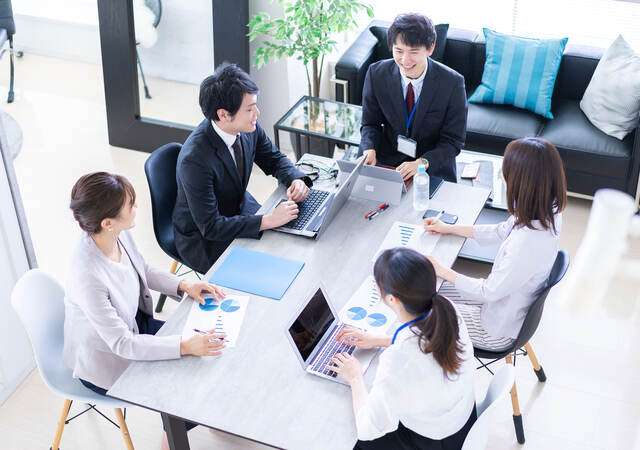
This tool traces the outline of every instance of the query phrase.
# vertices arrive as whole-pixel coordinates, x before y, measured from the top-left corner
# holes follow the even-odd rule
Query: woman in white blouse
[[[562,160],[556,148],[547,140],[535,137],[515,140],[509,143],[505,149],[502,171],[506,186],[508,211],[511,215],[506,221],[495,225],[448,225],[430,218],[424,220],[424,228],[431,233],[452,234],[474,239],[481,244],[501,243],[491,272],[487,278],[471,278],[442,265],[434,257],[429,257],[435,268],[437,275],[445,280],[440,293],[455,301],[465,320],[473,344],[478,348],[496,351],[507,348],[512,344],[519,332],[530,305],[534,302],[538,290],[547,280],[558,252],[558,241],[562,223],[562,212],[566,204],[566,183]]]
[[[388,347],[382,354],[371,391],[367,392],[360,364],[357,359],[346,353],[336,355],[330,368],[344,377],[351,386],[358,438],[356,449],[434,449],[447,450],[460,449],[465,438],[476,419],[474,388],[475,365],[473,361],[473,348],[463,321],[450,301],[436,292],[436,275],[433,266],[424,255],[406,248],[395,248],[383,252],[374,265],[374,275],[382,301],[396,313],[398,321],[402,323],[393,336],[375,336],[354,328],[347,328],[339,334],[338,340],[352,340],[354,345],[361,348]]]
[[[177,359],[184,355],[209,356],[221,355],[224,334],[199,334],[184,341],[180,335],[154,336],[164,322],[153,318],[153,306],[149,289],[157,290],[177,300],[185,293],[203,304],[202,292],[207,291],[216,298],[224,297],[224,293],[217,287],[203,281],[193,282],[182,280],[170,273],[150,267],[138,251],[128,230],[135,226],[136,206],[134,188],[125,177],[104,172],[96,172],[81,177],[72,188],[70,208],[83,233],[76,247],[66,288],[63,360],[86,387],[104,396],[132,360],[158,360]],[[187,423],[188,430],[196,425]]]

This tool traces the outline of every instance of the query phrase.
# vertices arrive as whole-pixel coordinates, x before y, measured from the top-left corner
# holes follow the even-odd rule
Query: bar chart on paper
[[[439,239],[439,235],[433,235],[424,232],[422,225],[419,225],[396,221],[392,225],[385,237],[378,250],[373,257],[374,262],[384,250],[397,247],[403,247],[410,248],[425,254],[430,254],[433,250]]]
[[[381,301],[375,281],[373,276],[368,276],[365,280],[340,312],[339,317],[341,321],[347,324],[355,326],[364,330],[382,334],[386,333],[395,320],[395,313]]]
[[[207,331],[211,330],[215,333],[225,333],[227,341],[226,343],[227,347],[233,347],[236,343],[248,304],[249,296],[228,296],[221,300],[217,300],[211,297],[204,297],[205,303],[206,304],[202,305],[194,301],[182,333],[183,339],[187,339],[197,333],[195,330]]]

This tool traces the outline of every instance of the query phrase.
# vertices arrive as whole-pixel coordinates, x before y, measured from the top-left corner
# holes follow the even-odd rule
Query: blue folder
[[[289,259],[260,252],[250,250],[240,247],[234,247],[220,266],[213,274],[209,281],[214,284],[244,292],[274,299],[280,300],[303,267],[304,262]]]

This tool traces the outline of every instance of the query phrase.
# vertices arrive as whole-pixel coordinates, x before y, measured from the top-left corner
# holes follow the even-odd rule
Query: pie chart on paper
[[[367,315],[367,311],[363,308],[359,307],[353,307],[347,310],[347,317],[352,320],[360,320],[364,319]]]
[[[234,312],[240,309],[240,304],[237,300],[231,299],[222,302],[220,306],[222,310],[229,313]]]
[[[368,315],[367,320],[370,326],[375,327],[380,327],[384,325],[387,321],[387,319],[385,315],[380,313],[373,313],[373,314]]]
[[[205,311],[212,311],[218,308],[219,305],[214,298],[204,298],[205,303],[204,305],[200,304],[199,305],[200,308]]]

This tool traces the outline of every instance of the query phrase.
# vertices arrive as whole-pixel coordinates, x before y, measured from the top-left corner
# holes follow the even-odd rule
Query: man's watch
[[[419,158],[421,164],[425,165],[425,168],[428,168],[429,166],[429,162],[427,158],[423,157]]]

